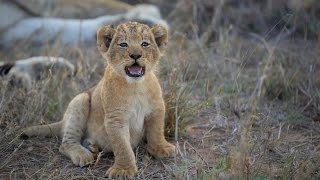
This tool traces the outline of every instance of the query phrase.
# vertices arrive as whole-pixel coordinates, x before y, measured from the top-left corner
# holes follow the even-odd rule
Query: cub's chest
[[[146,116],[147,116],[151,113],[152,109],[152,108],[146,95],[140,94],[138,95],[133,96],[130,98],[129,113],[129,121],[130,133],[137,134],[143,133],[144,120]]]

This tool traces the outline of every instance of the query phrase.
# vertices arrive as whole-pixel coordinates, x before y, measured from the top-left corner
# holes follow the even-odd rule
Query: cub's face
[[[121,24],[115,29],[110,26],[105,26],[101,28],[97,31],[97,43],[99,50],[104,58],[107,59],[108,64],[120,75],[126,78],[130,82],[137,82],[143,80],[146,74],[152,72],[155,68],[159,60],[161,54],[164,50],[168,40],[168,33],[167,29],[159,25],[155,25],[154,27],[150,28],[146,25],[134,22],[128,22],[130,23]]]

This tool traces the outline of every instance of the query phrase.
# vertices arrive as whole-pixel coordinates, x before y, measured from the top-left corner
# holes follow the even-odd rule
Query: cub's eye
[[[120,43],[119,46],[122,47],[128,47],[128,44],[126,43]]]
[[[146,42],[142,42],[141,46],[144,47],[146,47],[150,45],[150,44]]]

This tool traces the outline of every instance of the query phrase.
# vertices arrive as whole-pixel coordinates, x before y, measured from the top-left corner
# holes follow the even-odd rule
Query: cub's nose
[[[130,57],[135,60],[139,59],[141,56],[140,54],[131,54]]]

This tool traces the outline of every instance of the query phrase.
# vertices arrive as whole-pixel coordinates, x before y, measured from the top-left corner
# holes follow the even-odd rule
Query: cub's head
[[[98,48],[102,55],[107,61],[109,66],[111,66],[119,75],[123,76],[130,82],[136,82],[143,80],[145,75],[153,71],[158,63],[159,59],[165,48],[167,44],[168,40],[168,31],[164,26],[156,25],[150,28],[146,25],[134,22],[127,22],[129,23],[120,24],[116,29],[111,26],[105,26],[100,28],[97,32],[97,42]]]

